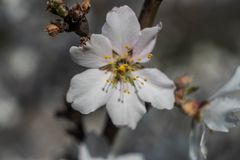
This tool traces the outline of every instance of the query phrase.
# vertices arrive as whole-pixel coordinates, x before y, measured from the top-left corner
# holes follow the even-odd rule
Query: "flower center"
[[[113,51],[112,54],[112,56],[107,55],[103,57],[107,60],[110,60],[110,62],[106,65],[100,68],[102,70],[104,70],[108,72],[112,72],[111,76],[110,77],[107,81],[111,83],[112,83],[113,86],[116,87],[117,83],[121,82],[125,83],[129,83],[133,85],[134,85],[134,79],[131,74],[132,72],[143,68],[143,66],[138,63],[134,62],[134,61],[132,58],[132,50],[128,49],[128,51],[122,55],[120,55]]]
[[[123,73],[125,73],[128,69],[129,65],[127,64],[121,64],[123,65],[119,66],[118,70]]]
[[[132,50],[128,48],[127,47],[127,52],[121,55],[113,51],[111,56],[109,55],[104,56],[105,61],[106,60],[110,62],[108,64],[98,69],[103,70],[107,73],[111,72],[111,74],[107,80],[102,90],[107,93],[112,89],[120,90],[119,91],[119,97],[118,101],[123,103],[124,101],[124,95],[127,94],[127,95],[131,94],[130,88],[132,85],[135,89],[135,91],[136,91],[141,88],[144,84],[146,80],[146,78],[141,78],[138,76],[134,76],[133,72],[144,68],[143,67],[139,62],[134,62],[133,58],[132,57]]]

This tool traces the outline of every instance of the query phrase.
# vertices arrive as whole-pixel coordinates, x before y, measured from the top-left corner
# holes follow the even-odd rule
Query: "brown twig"
[[[113,144],[116,136],[118,132],[119,129],[113,124],[109,116],[107,115],[106,123],[105,128],[103,132],[104,137],[108,140],[109,144]]]
[[[86,137],[85,134],[83,126],[82,117],[81,113],[80,113],[72,108],[70,103],[65,102],[65,107],[66,105],[65,109],[60,111],[56,112],[56,116],[60,118],[65,118],[71,121],[75,124],[75,127],[73,128],[69,128],[67,129],[67,133],[71,135],[79,141],[84,141],[85,137]]]
[[[163,0],[145,0],[142,10],[140,15],[139,20],[140,23],[142,28],[151,27],[153,24],[159,8]]]

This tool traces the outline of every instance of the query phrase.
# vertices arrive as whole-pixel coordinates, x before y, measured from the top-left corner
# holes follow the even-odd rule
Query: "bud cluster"
[[[189,116],[193,118],[198,119],[199,117],[199,111],[202,105],[197,100],[193,99],[189,99],[188,96],[189,95],[197,91],[199,87],[191,86],[193,80],[191,79],[193,78],[187,75],[183,75],[183,76],[178,77],[175,81],[177,88],[175,92],[176,106],[178,107],[185,113]]]
[[[47,10],[51,13],[60,17],[60,19],[57,19],[53,21],[48,25],[47,24],[46,30],[50,36],[54,37],[63,32],[74,32],[82,38],[82,36],[84,40],[89,38],[85,38],[89,36],[89,29],[88,22],[86,16],[90,8],[90,0],[84,0],[82,4],[78,3],[75,4],[70,7],[69,7],[65,4],[64,0],[48,0],[47,3]]]

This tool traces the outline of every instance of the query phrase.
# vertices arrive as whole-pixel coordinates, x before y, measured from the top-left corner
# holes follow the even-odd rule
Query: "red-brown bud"
[[[190,100],[192,101],[188,101],[182,105],[182,108],[183,110],[188,116],[193,117],[197,116],[198,113],[200,108],[199,105],[199,103],[195,100]]]
[[[85,14],[89,12],[87,11],[89,11],[91,7],[90,0],[84,0],[82,4],[82,10],[84,14],[85,12]]]
[[[61,32],[62,32],[60,27],[54,24],[49,24],[46,28],[46,30],[50,36],[55,37],[56,36]]]
[[[193,78],[187,75],[185,75],[178,77],[176,80],[176,84],[181,87],[185,87],[192,83],[193,80],[191,79]]]

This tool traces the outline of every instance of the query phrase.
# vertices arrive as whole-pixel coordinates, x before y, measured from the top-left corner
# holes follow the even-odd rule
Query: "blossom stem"
[[[67,133],[74,137],[77,140],[81,142],[82,141],[84,141],[85,137],[86,137],[84,131],[82,119],[82,115],[77,111],[73,109],[69,103],[65,102],[66,108],[64,110],[58,111],[56,112],[56,116],[59,118],[63,118],[68,119],[68,120],[73,122],[75,126],[74,127],[74,128],[67,129]]]
[[[109,144],[113,144],[116,136],[117,134],[119,129],[113,124],[109,116],[107,114],[107,118],[105,128],[103,133],[104,135],[107,139],[109,143]]]

